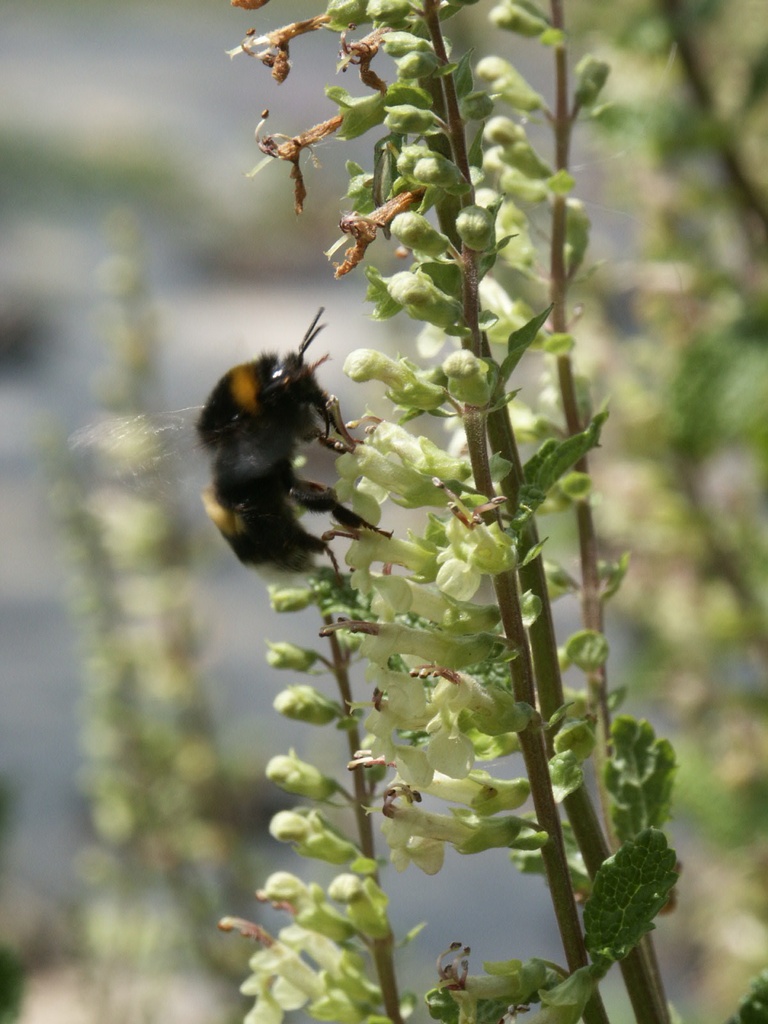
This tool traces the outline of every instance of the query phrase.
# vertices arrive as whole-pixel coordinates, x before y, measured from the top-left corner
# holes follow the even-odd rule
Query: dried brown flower
[[[238,48],[229,52],[233,54],[241,51],[259,60],[272,70],[272,74],[278,83],[282,83],[287,77],[290,70],[289,49],[290,41],[298,36],[320,29],[328,23],[330,17],[326,14],[322,14],[306,20],[292,23],[259,36],[252,33],[247,34]],[[232,0],[233,3],[250,8],[260,6],[269,0]]]
[[[335,277],[339,278],[350,272],[361,262],[367,248],[376,237],[378,229],[387,227],[398,214],[405,211],[422,199],[425,192],[424,188],[411,191],[405,191],[388,200],[371,213],[365,215],[353,213],[344,216],[339,223],[343,233],[350,234],[356,243],[345,251],[343,264],[335,264]]]
[[[341,54],[344,66],[357,65],[360,69],[360,79],[367,87],[386,93],[387,85],[370,67],[372,61],[378,51],[382,37],[391,30],[387,27],[383,27],[374,30],[362,39],[351,43],[347,43],[346,32],[341,35]]]
[[[313,127],[293,137],[269,135],[259,136],[257,131],[257,142],[262,152],[275,158],[288,161],[293,165],[290,176],[294,183],[294,209],[297,214],[303,213],[303,204],[307,193],[299,163],[302,151],[338,130],[342,122],[342,115],[337,115],[332,118]],[[278,138],[285,141],[278,142]]]

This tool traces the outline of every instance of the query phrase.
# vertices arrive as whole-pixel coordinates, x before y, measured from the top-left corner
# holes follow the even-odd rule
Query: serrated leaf
[[[551,304],[546,310],[534,317],[520,328],[510,334],[507,344],[507,354],[500,367],[500,380],[504,383],[508,380],[527,348],[532,344],[549,315],[552,309]]]
[[[595,877],[592,894],[584,907],[585,942],[591,957],[596,963],[621,960],[634,948],[645,934],[654,928],[653,919],[665,904],[677,879],[675,851],[669,847],[662,831],[649,827],[632,840],[626,840],[619,850],[602,864]]]
[[[544,493],[548,492],[558,479],[592,448],[598,444],[601,428],[607,418],[608,412],[604,411],[597,414],[586,429],[560,442],[549,438],[524,466],[524,474],[526,482],[537,485]]]
[[[583,783],[583,771],[576,755],[572,750],[567,750],[553,756],[549,762],[549,770],[553,793],[556,802],[560,803],[571,793],[577,790]]]
[[[668,819],[676,764],[674,751],[668,740],[656,738],[653,728],[647,721],[639,721],[628,715],[615,717],[611,729],[613,754],[604,769],[604,780],[612,799],[611,816],[618,836],[621,840],[633,837],[648,827],[660,827]]]
[[[549,491],[556,481],[593,447],[598,444],[601,428],[607,417],[607,410],[597,414],[585,430],[560,442],[551,438],[547,440],[524,466],[525,483],[520,487],[517,507],[510,527],[513,532],[519,532],[544,501]]]

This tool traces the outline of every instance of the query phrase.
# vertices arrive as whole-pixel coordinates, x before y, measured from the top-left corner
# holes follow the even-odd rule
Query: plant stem
[[[567,962],[571,972],[587,964],[587,955],[573,893],[566,857],[561,824],[550,781],[546,748],[541,730],[524,730],[520,739],[538,821],[551,837],[541,851]],[[504,632],[519,654],[510,664],[513,689],[517,700],[535,705],[536,699],[533,669],[514,572],[505,572],[493,577]],[[475,483],[480,492],[490,497],[495,493],[488,456],[487,416],[485,410],[466,405],[463,418]],[[479,323],[480,304],[477,254],[466,246],[461,247],[463,321],[469,329],[469,347],[479,357],[486,345]],[[445,116],[453,159],[470,185],[471,179],[464,129],[452,74],[445,74],[441,79]],[[440,21],[438,0],[427,0],[424,7],[424,17],[436,55],[445,64],[447,59]],[[607,1024],[607,1016],[597,993],[590,1002],[585,1015],[590,1024]],[[463,205],[473,202],[472,189],[462,199]]]
[[[582,580],[581,585],[581,609],[584,628],[600,633],[604,632],[603,611],[601,603],[597,537],[589,499],[576,502],[576,512]],[[552,199],[552,224],[550,254],[550,299],[553,305],[551,320],[554,333],[566,333],[568,328],[567,300],[569,279],[565,255],[567,220],[567,204],[565,196],[557,194]],[[612,836],[607,796],[602,782],[603,770],[609,751],[610,717],[607,700],[607,678],[604,665],[587,674],[589,706],[596,719],[597,733],[595,760],[599,794],[607,833]],[[571,131],[573,121],[569,106],[567,55],[565,43],[554,46],[556,103],[550,119],[554,133],[556,170],[568,171]],[[557,371],[563,409],[568,433],[574,435],[584,429],[570,355],[564,355],[557,358]],[[564,32],[563,0],[551,0],[552,25]],[[588,460],[584,455],[574,468],[586,475],[589,471]]]
[[[393,1024],[403,1024],[400,1006],[397,977],[393,961],[394,938],[391,932],[383,938],[369,940],[369,947],[374,961],[385,1010]],[[375,846],[370,815],[367,810],[373,800],[373,790],[361,768],[352,772],[354,787],[353,807],[361,852],[368,859],[375,861]],[[340,646],[337,634],[330,630],[328,637],[332,652],[333,670],[343,704],[348,709],[352,703],[352,693],[348,670],[348,659]],[[354,758],[361,747],[361,740],[357,722],[353,720],[354,724],[346,730],[350,760]],[[326,625],[332,624],[332,618],[328,616],[323,618]],[[372,877],[379,884],[378,871],[374,871]]]
[[[668,1024],[669,1016],[660,975],[651,941],[647,938],[621,962],[622,973],[638,1024]],[[576,511],[582,576],[581,591],[582,620],[585,628],[603,633],[604,624],[600,585],[597,536],[590,504],[587,500],[577,502]],[[557,195],[553,198],[550,261],[550,299],[553,304],[552,327],[555,332],[568,332],[567,301],[569,278],[565,256],[567,205],[565,197]],[[592,878],[610,851],[586,791],[583,787],[565,799],[566,809],[589,872]],[[610,717],[607,700],[607,674],[602,666],[587,675],[589,702],[596,717],[598,740],[595,750],[594,761],[605,826],[614,846],[618,845],[612,830],[607,795],[603,782],[603,770],[609,751]],[[551,119],[555,141],[556,170],[568,170],[573,115],[569,110],[567,54],[564,43],[554,46],[556,94],[555,108]],[[557,359],[558,379],[568,434],[573,435],[584,429],[570,355],[563,355]],[[559,678],[559,667],[550,655],[556,638],[537,635],[532,638],[534,654],[540,658],[538,677]],[[551,0],[552,25],[564,31],[563,0]],[[532,567],[530,581],[535,593],[546,588],[542,570]],[[551,629],[552,617],[540,615],[537,623],[542,631]],[[588,473],[588,461],[584,456],[575,466],[578,471]]]

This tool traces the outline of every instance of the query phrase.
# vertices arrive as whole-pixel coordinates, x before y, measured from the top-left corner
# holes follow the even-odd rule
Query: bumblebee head
[[[304,357],[307,348],[323,328],[318,322],[324,311],[321,307],[302,340],[297,352],[280,357],[275,354],[265,354],[253,361],[233,367],[218,382],[209,397],[198,420],[197,431],[203,445],[214,446],[235,432],[267,428],[270,420],[282,407],[309,405],[318,410],[324,406],[326,396],[314,378],[314,371],[328,356],[323,357],[311,365],[305,364]]]

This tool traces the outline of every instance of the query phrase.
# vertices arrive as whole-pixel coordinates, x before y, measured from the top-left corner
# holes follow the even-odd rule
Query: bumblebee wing
[[[70,450],[97,463],[99,475],[128,482],[134,481],[138,483],[144,478],[171,471],[170,464],[187,450],[195,446],[194,421],[201,407],[190,407],[162,413],[108,418],[88,425],[75,431],[68,440]]]

